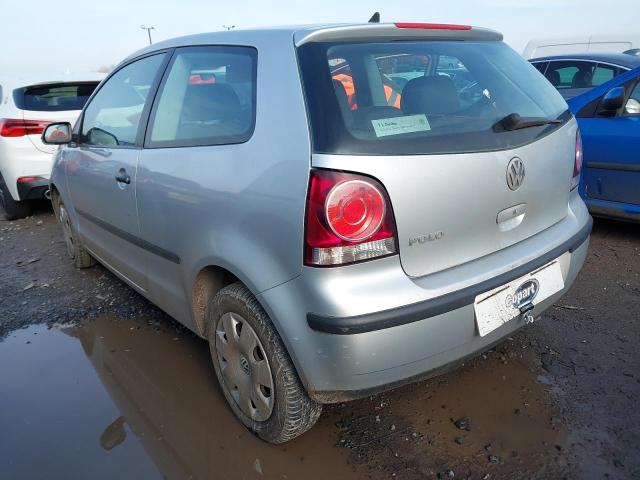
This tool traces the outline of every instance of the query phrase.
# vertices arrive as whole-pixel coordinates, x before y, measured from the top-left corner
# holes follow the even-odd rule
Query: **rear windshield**
[[[314,151],[319,153],[384,155],[409,154],[457,153],[506,149],[526,144],[560,127],[560,123],[507,131],[493,127],[498,121],[513,113],[526,117],[565,121],[571,118],[567,105],[559,93],[535,68],[502,42],[432,41],[399,41],[386,43],[369,42],[309,43],[299,48],[299,57],[313,136]]]
[[[83,82],[71,84],[62,84],[40,85],[18,89],[14,91],[14,101],[19,109],[31,111],[66,111],[81,110],[98,84],[98,82]]]

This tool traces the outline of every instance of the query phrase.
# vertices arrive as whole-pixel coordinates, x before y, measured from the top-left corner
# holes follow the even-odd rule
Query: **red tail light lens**
[[[37,182],[44,179],[42,179],[42,177],[29,176],[31,177],[20,177],[17,179],[17,183],[26,183]]]
[[[51,121],[14,119],[0,119],[0,136],[5,137],[19,137],[27,135],[40,135]]]
[[[305,264],[316,266],[342,265],[389,255],[396,253],[396,243],[395,226],[389,200],[382,185],[374,179],[362,176],[326,170],[312,170],[308,198],[306,222]]]
[[[575,189],[578,186],[583,162],[583,147],[581,137],[579,130],[576,132],[575,153],[575,157],[573,175],[571,182],[571,190]]]
[[[419,29],[442,30],[446,30],[467,31],[472,29],[472,27],[467,25],[444,24],[432,23],[420,23],[396,22],[395,25],[397,28],[410,29]]]

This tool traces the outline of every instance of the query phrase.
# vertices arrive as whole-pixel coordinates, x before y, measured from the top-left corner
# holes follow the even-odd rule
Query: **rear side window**
[[[246,142],[251,136],[255,123],[256,77],[257,51],[250,47],[222,46],[197,46],[177,49],[166,74],[153,108],[145,146],[149,148],[229,144]]]
[[[81,82],[73,83],[42,85],[34,86],[18,89],[14,91],[14,101],[19,109],[30,111],[67,111],[82,110],[86,102],[97,86],[99,82]]]
[[[314,151],[322,153],[386,155],[472,152],[505,149],[528,143],[556,128],[559,124],[509,131],[501,131],[493,125],[508,115],[516,113],[523,117],[566,120],[571,117],[566,103],[557,91],[541,77],[534,67],[502,42],[434,41],[401,41],[403,42],[307,43],[298,50],[312,131]]]
[[[149,92],[164,58],[164,54],[151,55],[129,64],[120,69],[109,78],[92,99],[85,110],[82,123],[81,140],[82,144],[104,147],[115,147],[119,146],[128,147],[135,145],[140,122]]]

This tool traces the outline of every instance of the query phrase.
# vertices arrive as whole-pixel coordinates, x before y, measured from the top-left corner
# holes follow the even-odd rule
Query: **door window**
[[[616,76],[618,72],[618,68],[613,66],[602,64],[598,64],[595,68],[593,73],[592,84],[594,87],[602,84],[612,79]]]
[[[147,98],[159,68],[164,58],[164,53],[144,58],[125,66],[108,79],[106,83],[102,86],[85,110],[82,126],[81,143],[87,145],[107,147],[122,146],[135,146],[139,125]]]
[[[202,47],[186,47],[177,50],[168,70],[153,108],[149,130],[145,144],[146,147],[167,147],[228,144],[245,142],[250,138],[255,124],[256,78],[257,52],[254,48],[230,46],[206,46]]]
[[[585,61],[556,61],[550,62],[548,67],[545,73],[545,77],[558,89],[567,89],[590,88],[593,86],[594,69],[596,64]]]
[[[635,86],[629,98],[626,103],[625,108],[625,115],[640,115],[640,81]]]

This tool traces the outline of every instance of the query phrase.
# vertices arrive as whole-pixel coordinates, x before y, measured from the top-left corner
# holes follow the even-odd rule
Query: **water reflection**
[[[300,439],[283,446],[267,445],[246,431],[232,416],[216,384],[206,343],[189,335],[159,332],[141,321],[125,321],[102,318],[82,326],[63,330],[66,335],[39,327],[33,327],[13,335],[0,345],[0,375],[14,383],[8,394],[0,396],[0,410],[12,409],[18,416],[0,418],[0,428],[19,437],[1,449],[13,459],[0,464],[0,478],[116,478],[112,473],[119,472],[130,478],[161,477],[172,479],[192,478],[239,479],[261,478],[296,479],[358,478],[340,451],[334,447],[336,440],[333,426],[325,419]],[[36,372],[48,379],[45,385],[23,378]],[[36,405],[31,401],[37,396],[49,399]],[[30,458],[40,459],[40,467],[29,462]],[[31,441],[44,435],[48,442]],[[48,404],[48,412],[43,415],[41,409]],[[58,363],[52,362],[52,357],[63,359]],[[80,397],[92,403],[79,402]],[[51,471],[63,474],[50,476]]]

